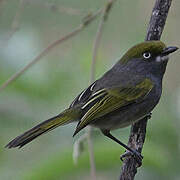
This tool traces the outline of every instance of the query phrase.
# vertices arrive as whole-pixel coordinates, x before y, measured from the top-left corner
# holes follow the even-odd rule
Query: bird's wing
[[[83,109],[87,108],[87,112],[86,112],[77,126],[76,130],[74,134],[78,134],[77,133],[91,122],[96,119],[105,115],[115,110],[119,109],[132,103],[138,102],[142,100],[147,96],[154,86],[152,81],[150,79],[146,78],[135,86],[118,87],[107,89],[102,89],[92,94],[88,101],[81,107],[83,111]]]
[[[69,107],[70,108],[74,107],[75,105],[83,103],[87,101],[93,93],[93,90],[96,84],[96,80],[95,82],[91,84],[88,88],[84,89],[73,101]]]

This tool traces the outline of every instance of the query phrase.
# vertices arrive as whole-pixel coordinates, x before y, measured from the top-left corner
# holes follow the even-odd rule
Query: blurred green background
[[[41,137],[26,146],[22,149],[16,149],[8,150],[3,147],[14,137],[36,124],[57,114],[71,103],[74,97],[83,89],[88,85],[89,81],[91,60],[92,58],[92,47],[97,29],[98,19],[91,24],[88,28],[73,38],[57,47],[26,72],[18,79],[0,93],[0,180],[81,180],[89,180],[89,164],[87,142],[85,145],[85,151],[79,159],[77,166],[73,162],[72,155],[73,143],[83,132],[73,139],[72,136],[75,124],[65,126]],[[88,12],[94,12],[108,1],[104,0],[59,0],[0,0],[0,85],[12,75],[23,67],[52,42],[74,29]],[[161,180],[176,180],[180,179],[180,77],[179,79],[180,55],[179,51],[172,56],[167,68],[163,84],[164,88],[162,98],[159,104],[153,112],[152,119],[148,122],[147,136],[143,151],[144,158],[143,162],[143,166],[138,172],[136,180]],[[145,35],[153,5],[155,0],[144,1],[118,0],[114,5],[104,30],[102,39],[98,54],[97,70],[96,77],[99,77],[112,66],[123,53],[131,46],[144,40]],[[98,180],[118,179],[122,163],[119,158],[125,150],[106,138],[96,129],[93,135]],[[169,45],[180,46],[180,40],[179,36],[180,28],[180,0],[174,0],[170,11],[162,38],[165,43]],[[129,128],[125,128],[112,132],[124,142],[128,142]]]

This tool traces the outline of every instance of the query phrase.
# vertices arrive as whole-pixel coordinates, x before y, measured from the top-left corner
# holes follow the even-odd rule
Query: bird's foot
[[[132,154],[130,151],[125,151],[125,153],[120,156],[121,161],[124,162],[124,159],[133,155]]]
[[[132,153],[131,151],[127,151],[123,154],[120,156],[120,158],[123,162],[124,160],[124,159],[128,157],[132,157],[133,156],[137,162],[139,168],[142,164],[142,162],[143,156],[141,155],[142,154],[137,151],[132,149]]]

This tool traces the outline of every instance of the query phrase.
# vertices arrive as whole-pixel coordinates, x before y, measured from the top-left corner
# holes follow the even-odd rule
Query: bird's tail
[[[13,148],[18,147],[20,148],[30,142],[34,139],[41,135],[50,131],[59,126],[70,123],[74,121],[79,119],[81,115],[80,109],[76,108],[77,109],[67,109],[58,115],[41,123],[17,137],[7,144],[5,147],[9,148]]]

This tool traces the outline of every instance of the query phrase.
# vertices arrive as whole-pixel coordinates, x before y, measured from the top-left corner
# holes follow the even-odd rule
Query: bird
[[[167,47],[164,42],[156,40],[158,41],[147,41],[139,43],[130,48],[117,62],[111,69],[85,89],[73,100],[69,107],[56,116],[44,121],[36,126],[25,132],[8,143],[5,147],[9,148],[22,147],[39,136],[52,130],[60,126],[70,123],[77,122],[76,128],[74,132],[73,137],[88,125],[98,128],[104,135],[122,146],[138,159],[143,159],[140,153],[134,149],[129,147],[111,134],[112,130],[126,127],[135,123],[147,116],[149,116],[159,101],[162,93],[162,82],[163,78],[169,58],[169,54],[178,50],[178,47],[172,46]]]

